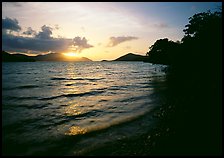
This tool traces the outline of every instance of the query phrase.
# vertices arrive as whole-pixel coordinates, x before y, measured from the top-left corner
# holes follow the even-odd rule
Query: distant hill
[[[112,60],[101,60],[101,62],[110,62]]]
[[[85,57],[67,57],[61,53],[49,53],[51,54],[42,55],[38,55],[33,58],[37,61],[93,61]]]
[[[118,58],[112,61],[145,61],[146,60],[146,56],[139,55],[131,53],[129,53],[125,55]]]
[[[10,54],[4,51],[2,51],[2,61],[5,62],[25,62],[42,61],[93,61],[85,57],[73,57],[71,58],[67,57],[60,53],[52,53],[44,55],[30,56],[29,56],[22,54]]]
[[[4,51],[2,51],[2,61],[5,62],[33,62],[36,60],[31,57],[32,56],[28,56],[21,54],[10,54]]]

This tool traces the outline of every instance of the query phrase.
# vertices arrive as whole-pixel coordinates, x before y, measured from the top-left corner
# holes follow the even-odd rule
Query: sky
[[[190,17],[197,13],[204,12],[208,10],[215,11],[223,2],[2,2],[2,49],[11,53],[23,53],[29,55],[34,55],[52,53],[74,53],[80,56],[86,57],[94,61],[107,60],[112,60],[131,52],[136,54],[145,55],[151,45],[159,39],[163,38],[167,38],[174,41],[180,40],[184,36],[183,29],[188,23]]]

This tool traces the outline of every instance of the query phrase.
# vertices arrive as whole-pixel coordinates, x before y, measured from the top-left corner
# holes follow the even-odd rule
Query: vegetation
[[[150,48],[149,46],[149,52],[146,53],[148,62],[164,64],[170,65],[173,71],[184,72],[188,71],[189,73],[194,71],[196,68],[200,72],[206,73],[202,70],[206,70],[206,72],[211,71],[212,74],[216,73],[216,75],[221,73],[221,61],[222,35],[221,37],[222,31],[222,17],[221,11],[217,11],[213,13],[209,11],[207,12],[199,13],[189,18],[189,24],[186,25],[184,30],[183,30],[185,34],[181,41],[182,42],[174,42],[166,38],[157,40]]]
[[[174,85],[177,87],[185,85],[190,82],[198,82],[206,84],[207,83],[211,83],[213,87],[217,87],[215,88],[221,87],[222,61],[222,16],[221,11],[212,12],[208,10],[207,12],[199,13],[189,18],[189,24],[186,25],[184,30],[183,30],[185,34],[181,41],[182,42],[174,42],[166,38],[157,40],[149,49],[149,52],[146,53],[148,62],[163,64],[169,65],[168,70],[167,78],[170,82],[174,82]],[[178,85],[178,81],[180,81],[180,85]]]
[[[169,65],[167,75],[167,90],[165,93],[169,101],[169,105],[175,106],[174,112],[164,119],[163,123],[176,133],[169,137],[161,137],[156,148],[154,148],[151,154],[160,155],[162,154],[167,155],[191,155],[220,155],[222,152],[222,111],[222,89],[221,91],[222,83],[222,35],[222,16],[221,11],[213,12],[208,11],[203,13],[199,13],[189,18],[189,24],[186,25],[184,31],[185,35],[180,42],[174,42],[167,39],[167,38],[158,40],[149,48],[150,50],[146,53],[148,62],[165,64]]]
[[[177,56],[177,53],[180,48],[180,43],[177,43],[167,39],[168,38],[163,38],[165,39],[160,39],[155,42],[149,49],[151,50],[146,54],[148,57],[149,62],[151,62],[157,64],[166,64],[168,65],[174,62],[173,59],[173,58]]]

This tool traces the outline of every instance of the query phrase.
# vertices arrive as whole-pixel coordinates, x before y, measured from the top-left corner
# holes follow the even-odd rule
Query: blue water
[[[97,149],[111,142],[138,135],[145,133],[153,124],[150,115],[150,111],[157,106],[157,98],[159,90],[164,88],[165,86],[162,82],[165,78],[163,70],[164,66],[141,62],[20,62],[16,63],[2,63],[2,111],[3,153],[15,155],[81,155],[92,150]]]

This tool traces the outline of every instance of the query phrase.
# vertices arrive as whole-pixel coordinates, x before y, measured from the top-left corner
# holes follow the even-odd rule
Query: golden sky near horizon
[[[151,45],[157,40],[161,38],[168,38],[173,41],[182,40],[184,27],[188,22],[188,18],[196,13],[215,8],[222,3],[215,3],[189,2],[185,3],[175,2],[176,3],[153,2],[84,2],[2,2],[2,20],[3,24],[2,46],[4,50],[11,52],[18,52],[33,55],[54,52],[60,53],[73,52],[78,54],[78,56],[83,56],[95,61],[115,59],[130,52],[142,55],[145,55]]]

